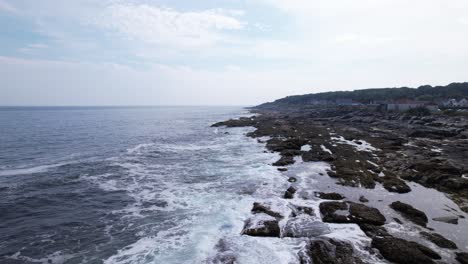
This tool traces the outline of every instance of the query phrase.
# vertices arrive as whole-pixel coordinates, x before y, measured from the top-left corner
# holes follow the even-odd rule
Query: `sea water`
[[[242,107],[85,107],[13,108],[0,108],[0,263],[201,263],[215,254],[215,246],[222,237],[239,236],[243,223],[249,212],[256,193],[261,189],[270,190],[269,184],[280,176],[269,164],[277,158],[277,154],[264,154],[264,146],[245,136],[252,128],[223,129],[210,127],[212,123],[248,114]]]

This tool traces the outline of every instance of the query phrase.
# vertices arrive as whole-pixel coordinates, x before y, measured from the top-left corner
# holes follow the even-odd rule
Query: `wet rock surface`
[[[462,264],[468,264],[468,253],[456,253],[456,260]]]
[[[436,263],[433,259],[442,259],[437,253],[430,249],[426,247],[414,242],[410,242],[405,240],[393,237],[375,237],[372,242],[372,246],[378,249],[383,256],[388,260],[396,263],[407,264]]]
[[[301,263],[328,264],[362,264],[364,263],[360,258],[356,256],[352,245],[348,243],[331,239],[324,239],[322,240],[316,240],[311,242],[301,260]]]
[[[396,211],[397,211],[403,215],[403,216],[411,221],[416,224],[421,226],[426,227],[427,223],[428,223],[428,219],[425,213],[415,208],[408,204],[397,201],[391,204],[390,207]]]
[[[323,221],[333,223],[351,223],[362,224],[381,225],[385,224],[386,219],[380,212],[378,209],[366,206],[367,205],[350,202],[324,202],[320,204],[320,210],[323,216]]]

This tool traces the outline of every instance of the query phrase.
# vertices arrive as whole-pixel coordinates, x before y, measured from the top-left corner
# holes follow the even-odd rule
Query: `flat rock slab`
[[[380,252],[384,258],[392,262],[402,264],[435,264],[434,259],[442,259],[437,253],[430,249],[415,242],[412,242],[397,238],[393,237],[375,237],[372,242],[372,247],[377,248]]]
[[[418,225],[425,227],[426,227],[427,223],[428,223],[428,219],[425,213],[415,208],[408,204],[399,201],[392,203],[390,206],[391,208],[398,212],[407,219]]]

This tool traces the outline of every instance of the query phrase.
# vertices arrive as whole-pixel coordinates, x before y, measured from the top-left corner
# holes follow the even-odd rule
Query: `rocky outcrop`
[[[398,201],[391,204],[390,207],[396,211],[397,211],[402,214],[402,216],[416,224],[421,226],[426,227],[427,223],[428,223],[428,219],[425,213],[415,208],[408,204]]]

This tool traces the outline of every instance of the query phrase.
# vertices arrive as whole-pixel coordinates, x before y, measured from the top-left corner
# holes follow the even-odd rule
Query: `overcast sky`
[[[272,100],[289,95],[324,91],[382,87],[437,85],[468,80],[468,0],[462,0],[192,0],[0,0],[0,105],[250,105]]]

